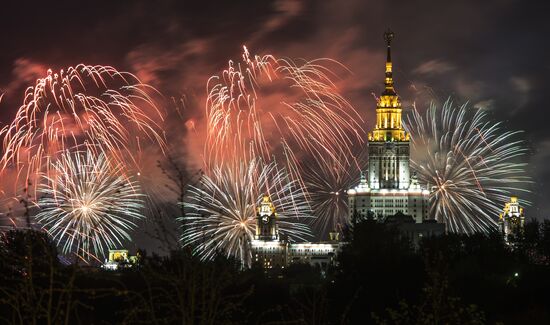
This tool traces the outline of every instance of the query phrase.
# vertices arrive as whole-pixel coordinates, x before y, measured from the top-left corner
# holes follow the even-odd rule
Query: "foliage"
[[[411,246],[408,239],[398,229],[369,220],[356,221],[346,233],[347,243],[338,258],[338,264],[328,270],[297,264],[275,272],[268,272],[256,267],[242,271],[240,262],[220,255],[209,261],[200,260],[187,249],[177,249],[167,256],[148,256],[143,252],[140,267],[114,272],[101,270],[96,266],[75,263],[68,265],[61,263],[55,246],[45,233],[33,231],[10,231],[3,234],[0,241],[0,323],[5,324],[291,324],[299,325],[328,324],[549,324],[550,266],[548,262],[548,238],[550,222],[527,222],[523,232],[517,234],[513,243],[507,245],[499,233],[479,234],[453,234],[424,238],[418,247]]]

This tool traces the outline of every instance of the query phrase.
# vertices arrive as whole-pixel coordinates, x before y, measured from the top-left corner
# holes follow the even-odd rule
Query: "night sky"
[[[506,128],[524,130],[523,135],[531,150],[529,173],[534,178],[533,194],[527,197],[533,204],[526,209],[526,215],[539,218],[550,216],[550,163],[550,132],[546,113],[550,90],[546,78],[550,71],[550,48],[546,34],[550,31],[547,15],[549,7],[542,1],[381,1],[343,0],[301,1],[283,0],[279,1],[226,1],[218,3],[211,1],[89,1],[84,4],[73,1],[3,3],[0,16],[2,47],[0,54],[0,88],[4,95],[0,108],[0,127],[10,122],[23,97],[24,89],[45,75],[47,68],[57,70],[81,63],[113,66],[133,73],[159,90],[167,98],[186,98],[183,121],[200,121],[204,108],[206,82],[209,76],[216,74],[227,66],[228,59],[239,59],[244,44],[254,53],[308,59],[327,57],[343,63],[351,72],[339,72],[341,91],[369,122],[374,115],[375,103],[372,94],[378,94],[382,89],[385,50],[382,34],[389,26],[396,34],[393,44],[394,75],[396,87],[407,110],[414,101],[419,107],[431,101],[442,102],[450,95],[458,102],[469,101],[472,105],[483,107],[495,119],[504,121]],[[189,130],[180,127],[182,134],[172,135],[171,143],[189,145]]]

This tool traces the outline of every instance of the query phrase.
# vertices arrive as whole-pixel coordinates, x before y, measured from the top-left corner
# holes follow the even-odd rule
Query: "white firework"
[[[281,236],[287,236],[289,240],[302,239],[310,235],[309,227],[303,222],[307,218],[311,218],[310,210],[303,191],[298,182],[290,179],[284,169],[278,169],[275,163],[266,164],[259,159],[253,159],[249,161],[231,164],[226,164],[222,167],[215,167],[210,176],[204,175],[198,188],[191,185],[186,204],[188,212],[183,220],[184,226],[182,237],[183,244],[193,246],[196,253],[205,259],[211,259],[218,253],[237,258],[245,264],[250,264],[251,260],[250,242],[254,239],[257,209],[264,195],[268,195],[276,208],[278,226]]]
[[[477,231],[486,232],[497,228],[496,219],[504,205],[509,199],[510,195],[528,192],[527,187],[530,181],[526,174],[524,161],[528,152],[523,141],[518,139],[519,131],[506,131],[501,123],[491,121],[483,110],[476,108],[470,108],[465,104],[458,108],[448,99],[440,109],[433,104],[427,110],[424,116],[414,109],[408,120],[408,128],[412,135],[413,152],[412,167],[418,174],[420,181],[429,185],[432,190],[430,198],[432,213],[437,220],[445,222],[449,231],[471,233]]]
[[[143,199],[139,185],[129,176],[124,174],[123,165],[113,163],[104,153],[100,153],[97,157],[90,151],[72,153],[67,150],[52,167],[54,173],[44,176],[45,180],[40,188],[41,197],[38,202],[41,211],[35,216],[37,221],[53,238],[62,248],[63,253],[73,252],[86,259],[104,254],[107,249],[122,245],[123,240],[131,240],[130,231],[137,226],[135,221],[142,219]]]

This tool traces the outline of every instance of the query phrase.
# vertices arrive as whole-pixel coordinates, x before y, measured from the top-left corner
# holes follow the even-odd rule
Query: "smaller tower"
[[[273,203],[271,201],[269,196],[264,195],[257,214],[256,234],[255,239],[265,241],[279,240],[279,236],[276,218],[277,217]]]
[[[260,264],[264,269],[268,269],[284,267],[287,265],[287,242],[280,239],[277,222],[277,214],[274,206],[269,196],[264,195],[260,204],[257,215],[256,232],[254,240],[251,242],[253,261]]]
[[[517,197],[514,196],[510,198],[510,202],[505,203],[505,207],[499,217],[499,225],[500,229],[504,236],[506,242],[508,243],[511,235],[518,234],[523,232],[525,218],[524,217],[523,208],[519,204]]]

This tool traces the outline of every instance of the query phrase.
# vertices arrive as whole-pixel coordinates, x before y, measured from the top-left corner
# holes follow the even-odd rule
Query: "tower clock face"
[[[264,216],[263,215],[262,220],[264,223],[268,223],[269,219],[269,217],[268,216]]]

